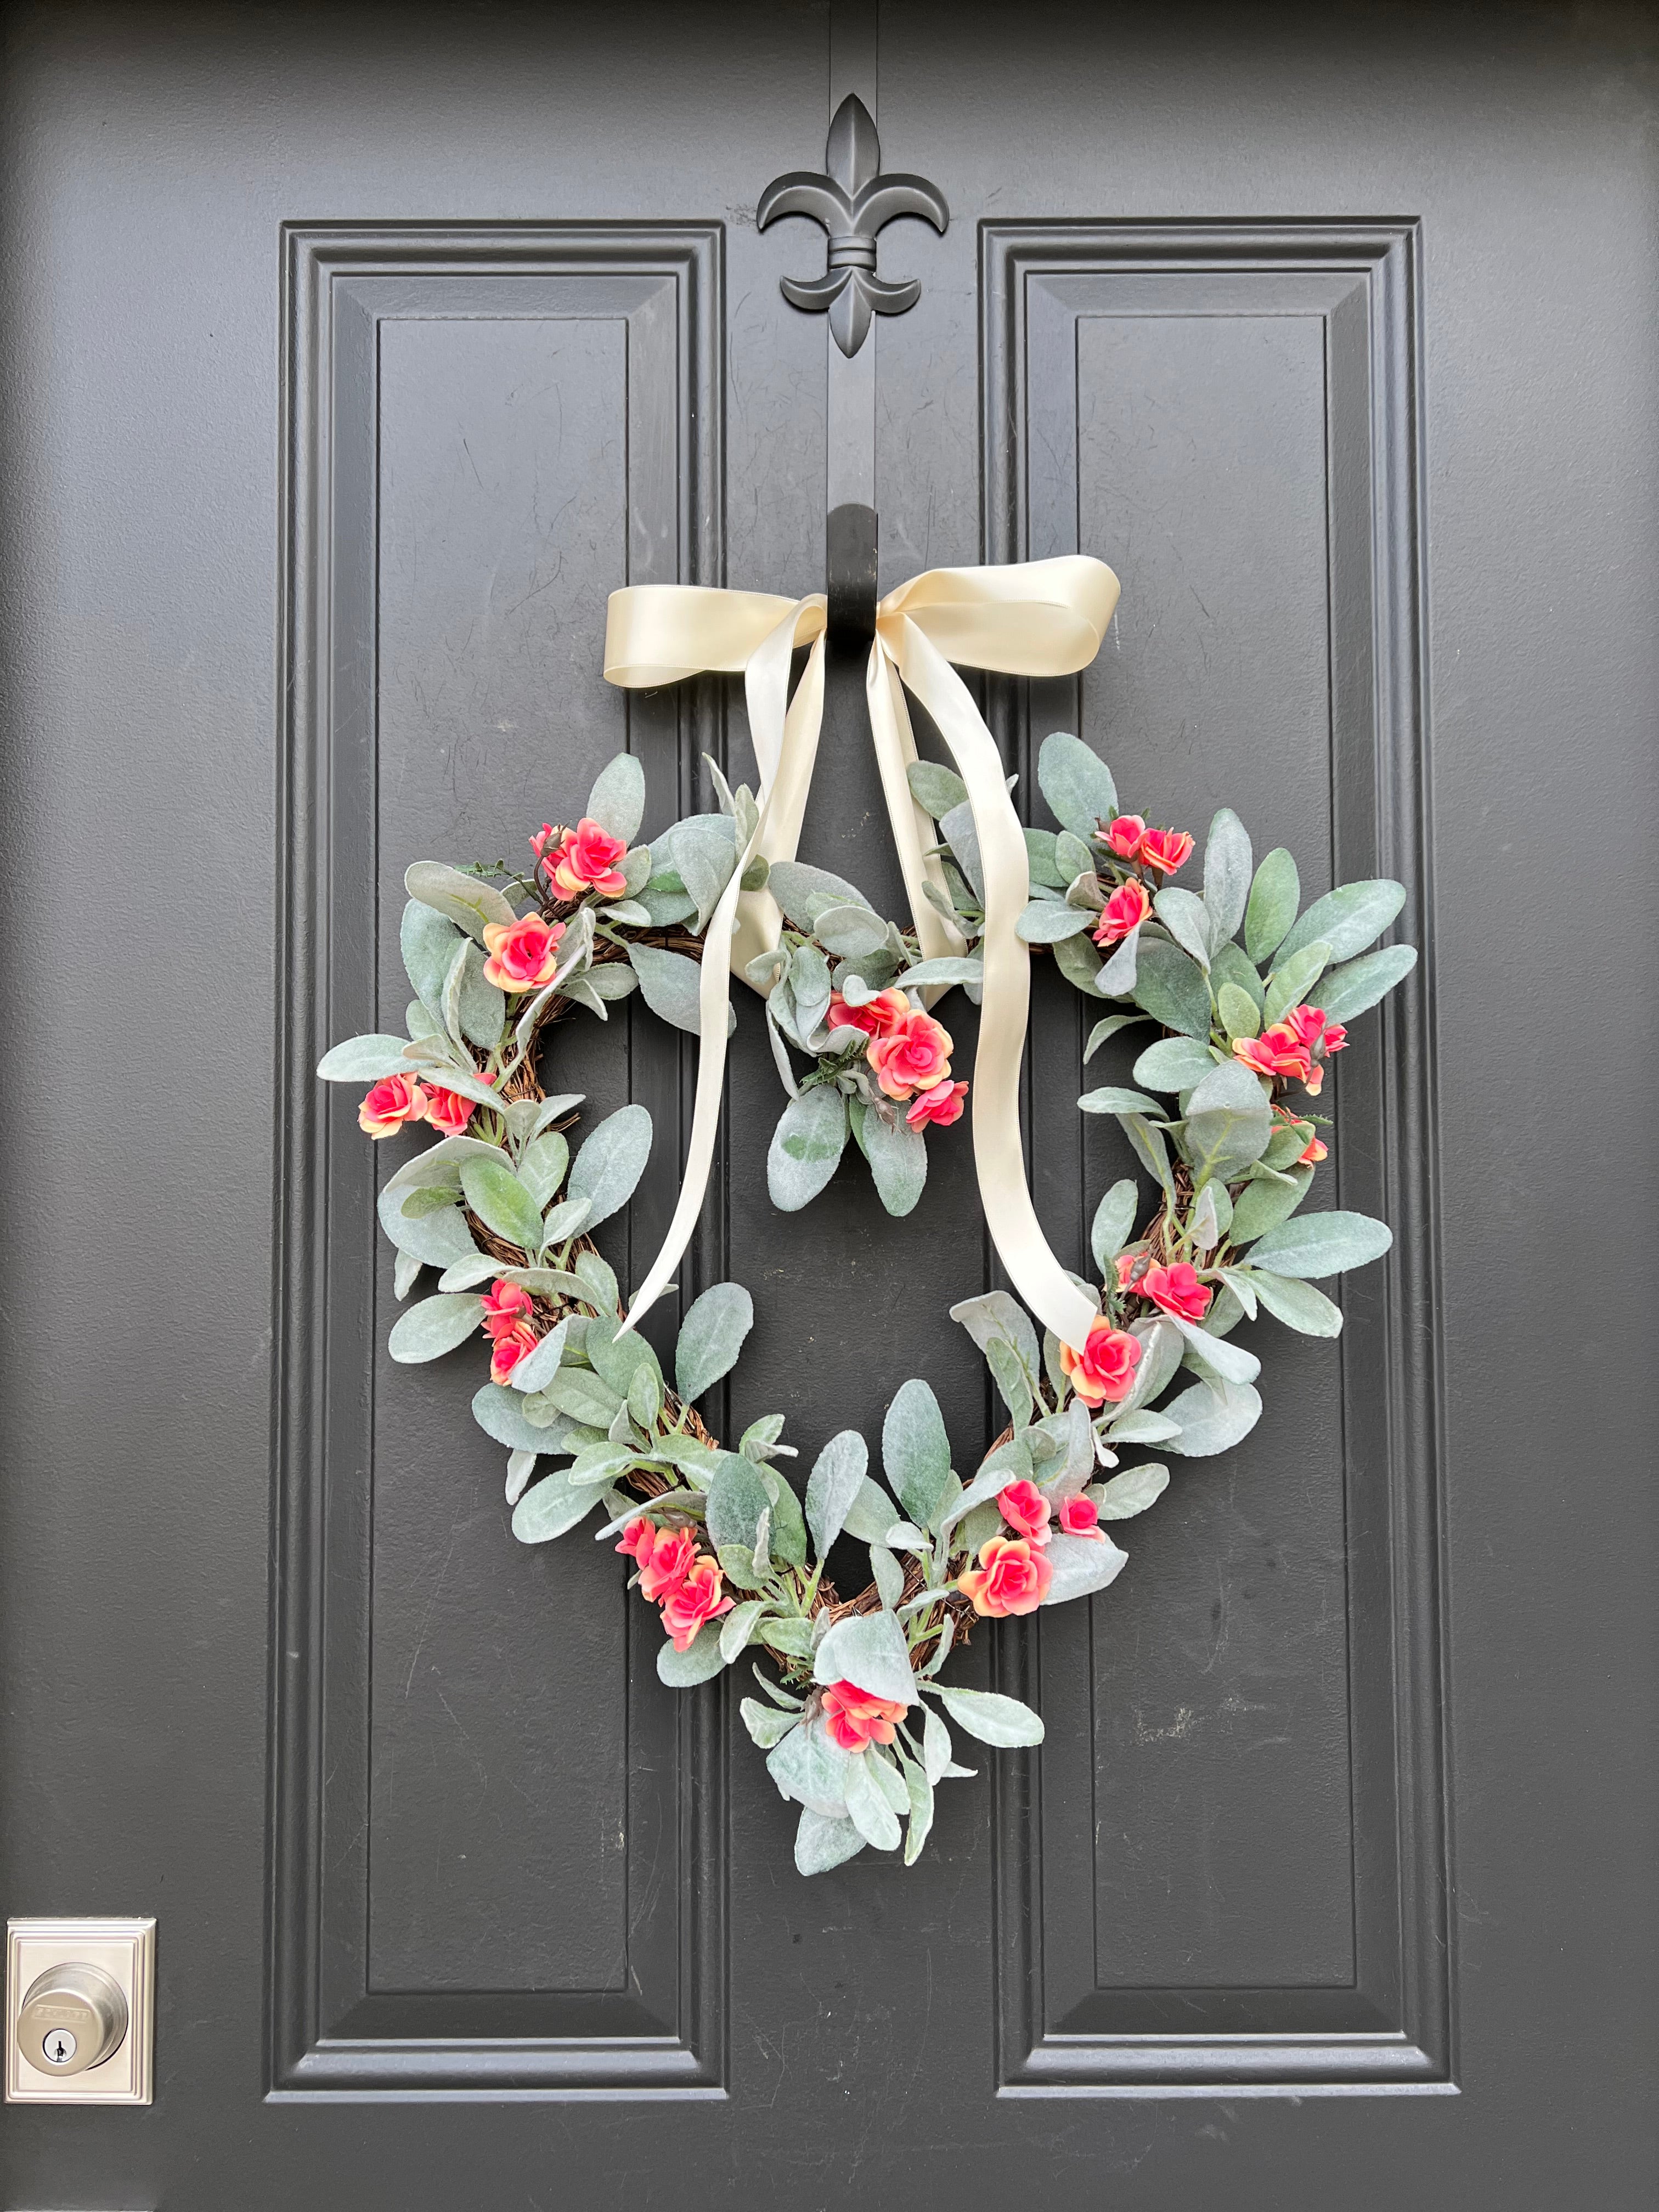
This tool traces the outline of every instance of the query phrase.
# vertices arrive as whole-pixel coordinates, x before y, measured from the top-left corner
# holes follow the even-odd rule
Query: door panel
[[[158,1914],[157,2103],[146,2112],[9,2107],[0,2127],[0,2202],[247,2209],[772,2203],[1185,2207],[1635,2207],[1651,2194],[1652,1492],[1644,1444],[1652,1187],[1635,1118],[1653,1071],[1634,899],[1651,839],[1659,467],[1653,174],[1659,47],[1645,9],[1238,11],[894,4],[292,9],[69,3],[8,10],[3,295],[4,866],[8,1480],[0,1493],[0,1899],[7,1911]],[[738,686],[623,695],[600,677],[605,595],[625,580],[822,586],[827,336],[777,293],[823,254],[812,227],[753,228],[764,183],[821,160],[830,89],[862,70],[889,166],[935,179],[952,223],[884,234],[882,270],[922,279],[919,305],[873,331],[883,588],[933,565],[1095,552],[1125,586],[1107,647],[1075,684],[984,688],[1024,805],[1043,733],[1079,728],[1151,815],[1198,831],[1221,803],[1297,854],[1309,891],[1373,869],[1406,880],[1421,975],[1342,1059],[1330,1188],[1397,1228],[1389,1262],[1345,1285],[1340,1346],[1270,1336],[1268,1417],[1239,1452],[1182,1466],[1110,1592],[963,1653],[959,1680],[1036,1698],[1049,1739],[948,1792],[921,1864],[794,1875],[792,1829],[726,1694],[661,1690],[652,1625],[598,1546],[517,1547],[464,1362],[393,1367],[374,1158],[311,1072],[325,1042],[402,1012],[396,926],[410,860],[514,852],[625,743],[646,766],[652,827],[710,797],[703,754],[752,772]],[[781,1410],[803,1457],[926,1371],[965,1463],[1001,1422],[948,1304],[994,1280],[963,1131],[939,1146],[918,1213],[894,1224],[852,1176],[786,1221],[759,1171],[780,1096],[754,1003],[743,993],[721,1160],[678,1297],[735,1275],[759,1310],[722,1421]],[[1074,1100],[1130,1056],[1079,1057],[1091,1010],[1039,971],[1025,1113],[1036,1203],[1068,1264],[1121,1154]],[[568,1044],[592,1109],[647,1103],[658,1141],[638,1201],[600,1240],[636,1281],[671,1213],[689,1109],[690,1045],[623,1006]],[[857,659],[835,658],[805,852],[897,909]]]

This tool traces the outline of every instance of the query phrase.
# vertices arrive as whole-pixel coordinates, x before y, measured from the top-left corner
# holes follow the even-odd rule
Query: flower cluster
[[[598,821],[585,816],[574,829],[545,824],[529,840],[538,859],[538,872],[546,882],[554,898],[565,903],[593,893],[611,901],[625,896],[628,883],[621,865],[628,850],[625,840],[609,834]]]
[[[507,1382],[523,1358],[534,1350],[538,1339],[534,1322],[534,1304],[530,1293],[520,1285],[498,1279],[481,1300],[483,1331],[492,1343],[491,1381],[498,1384]]]
[[[477,1109],[476,1101],[436,1085],[423,1085],[413,1075],[393,1074],[374,1084],[361,1103],[358,1117],[360,1128],[376,1139],[392,1136],[409,1125],[426,1121],[445,1136],[465,1133]]]
[[[1324,1059],[1345,1048],[1347,1041],[1346,1029],[1340,1024],[1328,1023],[1322,1009],[1299,1004],[1255,1037],[1241,1036],[1232,1041],[1232,1052],[1239,1061],[1273,1080],[1298,1079],[1310,1095],[1317,1095],[1322,1085]]]
[[[734,1601],[724,1594],[721,1570],[714,1559],[698,1550],[695,1535],[690,1529],[659,1526],[643,1515],[629,1521],[616,1549],[637,1561],[639,1585],[647,1599],[659,1605],[665,1631],[677,1653],[687,1651],[703,1625],[731,1611]]]
[[[948,1127],[960,1118],[969,1085],[952,1080],[950,1061],[954,1041],[937,1019],[913,1006],[904,991],[889,988],[859,1004],[849,1004],[839,992],[831,992],[826,1019],[830,1029],[856,1029],[869,1039],[864,1055],[882,1093],[897,1103],[909,1102],[905,1119],[912,1128],[921,1128],[930,1123]]]
[[[1093,936],[1097,944],[1108,946],[1135,933],[1151,916],[1154,905],[1147,884],[1172,877],[1193,852],[1194,841],[1188,832],[1149,828],[1143,817],[1136,814],[1118,814],[1097,824],[1097,843],[1103,845],[1109,878],[1116,885],[1105,899]],[[1123,876],[1112,860],[1135,872]]]

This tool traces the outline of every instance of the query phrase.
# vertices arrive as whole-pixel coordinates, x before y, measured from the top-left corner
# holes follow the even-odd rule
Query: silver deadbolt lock
[[[105,2063],[118,2051],[129,2029],[128,2005],[121,1987],[109,1973],[92,1964],[72,1962],[56,1966],[40,1975],[27,1988],[17,2016],[15,2035],[28,2063],[54,2075],[75,2075]]]

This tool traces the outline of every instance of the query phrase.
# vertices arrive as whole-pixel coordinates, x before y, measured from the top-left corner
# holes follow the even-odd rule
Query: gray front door
[[[1650,851],[1659,428],[1652,328],[1659,52],[1646,9],[1224,10],[939,5],[830,6],[163,7],[9,10],[4,284],[6,1478],[0,1492],[0,1904],[7,1913],[155,1912],[160,1996],[153,2107],[4,2112],[3,2203],[230,2208],[1097,2206],[1623,2208],[1651,2190],[1650,1472],[1638,1403],[1652,1261],[1644,875]],[[1424,965],[1340,1068],[1339,1191],[1396,1227],[1395,1255],[1346,1285],[1340,1345],[1273,1335],[1268,1419],[1236,1453],[1188,1465],[1101,1598],[974,1642],[962,1678],[1041,1705],[1048,1740],[951,1789],[921,1862],[797,1877],[782,1805],[720,1690],[671,1696],[608,1550],[517,1547],[460,1362],[394,1368],[368,1151],[310,1074],[324,1042],[401,1013],[395,927],[408,860],[514,853],[625,744],[646,762],[651,824],[710,799],[701,754],[748,755],[737,689],[623,696],[600,675],[606,596],[630,580],[820,589],[831,429],[824,325],[778,294],[823,263],[819,231],[754,222],[768,180],[822,162],[835,40],[861,41],[887,161],[941,186],[951,227],[895,226],[880,252],[922,295],[872,340],[883,588],[930,566],[1094,553],[1124,584],[1107,647],[1080,679],[986,689],[1024,804],[1044,732],[1078,729],[1154,818],[1200,830],[1221,804],[1299,856],[1304,884],[1397,875]],[[761,1310],[726,1415],[784,1411],[803,1459],[927,1373],[968,1466],[1000,1420],[949,1306],[991,1279],[964,1128],[902,1224],[849,1172],[805,1215],[773,1212],[761,1167],[780,1097],[756,1002],[744,998],[720,1178],[682,1294],[731,1274]],[[1025,1121],[1038,1208],[1067,1265],[1118,1160],[1112,1125],[1080,1121],[1082,1002],[1049,972],[1038,989]],[[653,1109],[658,1164],[606,1249],[637,1279],[672,1208],[690,1046],[621,1008],[568,1087]],[[836,662],[805,851],[897,910],[857,664]]]

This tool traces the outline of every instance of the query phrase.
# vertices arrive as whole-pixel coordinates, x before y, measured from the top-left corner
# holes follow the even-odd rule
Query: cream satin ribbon
[[[963,951],[962,935],[926,898],[924,883],[944,886],[929,819],[911,797],[906,770],[918,758],[905,696],[907,686],[928,708],[968,791],[986,886],[981,1018],[972,1092],[975,1164],[988,1229],[1018,1294],[1063,1343],[1083,1345],[1097,1309],[1061,1268],[1042,1235],[1025,1179],[1018,1091],[1030,1006],[1029,951],[1015,927],[1029,896],[1028,854],[996,744],[951,662],[1020,676],[1052,677],[1077,672],[1097,654],[1120,592],[1114,572],[1091,557],[1073,556],[1005,567],[933,570],[910,580],[879,602],[866,692],[883,787],[922,959]],[[700,1057],[692,1128],[680,1196],[664,1246],[633,1300],[624,1327],[634,1325],[660,1294],[694,1232],[712,1163],[726,1065],[729,975],[778,944],[782,918],[769,892],[742,893],[741,875],[757,853],[770,863],[794,858],[821,728],[825,600],[684,586],[634,586],[611,595],[604,673],[623,688],[657,687],[703,671],[742,672],[760,779],[759,818],[705,930],[699,992]],[[791,651],[809,641],[812,650],[793,698],[786,704]]]

